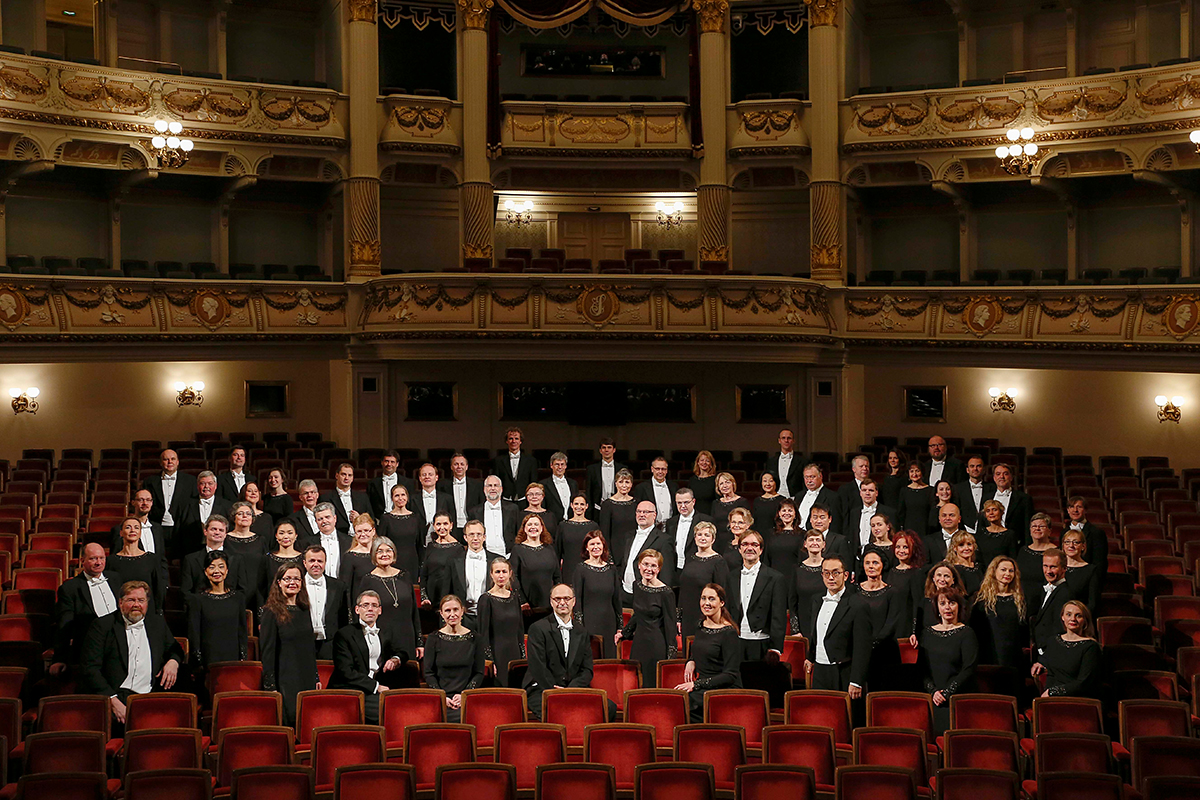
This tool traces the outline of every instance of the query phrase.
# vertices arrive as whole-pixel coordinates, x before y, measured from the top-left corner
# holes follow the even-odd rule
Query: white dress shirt
[[[503,531],[502,502],[492,503],[486,500],[484,504],[485,547],[492,552],[508,557],[508,548],[505,542]]]
[[[215,496],[210,498],[201,498],[198,500],[199,518],[202,525],[206,525],[208,518],[211,516],[215,498]]]
[[[310,604],[310,615],[315,636],[318,641],[322,641],[327,638],[324,628],[324,615],[327,598],[327,591],[324,579],[315,579],[310,575],[306,573],[305,582]]]
[[[303,509],[311,529],[315,533],[319,533],[319,529],[316,522],[313,509],[309,508],[306,505]]]
[[[140,545],[145,552],[150,553],[155,552],[155,544],[153,532],[152,524],[148,518],[141,523]]]
[[[340,560],[341,555],[339,538],[336,529],[328,534],[320,533],[320,544],[326,551],[326,564],[324,574],[333,578],[337,578],[339,574]]]
[[[1080,520],[1082,521],[1072,521],[1069,527],[1069,530],[1078,531],[1083,531],[1086,521]]]
[[[860,538],[860,549],[866,546],[870,541],[870,523],[871,519],[877,512],[878,503],[868,506],[863,506],[860,518],[859,528]]]
[[[815,631],[816,648],[815,653],[816,663],[826,665],[832,664],[825,649],[825,640],[829,626],[838,604],[845,595],[846,587],[844,586],[838,593],[831,595],[827,592],[822,599],[822,604],[818,614]]]
[[[337,489],[337,494],[347,518],[349,521],[353,515],[352,491]]]
[[[798,522],[799,527],[803,527],[807,526],[812,507],[816,503],[821,487],[815,490],[806,490],[804,495],[800,500],[796,518]]]
[[[651,527],[644,529],[639,528],[635,531],[622,581],[622,586],[625,593],[632,594],[637,558],[642,551],[644,545],[655,528]]]
[[[778,464],[778,481],[779,485],[777,489],[779,493],[788,498],[792,497],[790,489],[788,485],[787,479],[794,456],[794,453],[782,453],[781,451]]]
[[[573,626],[571,622],[564,623],[556,614],[555,619],[559,633],[562,639],[563,645],[564,656],[569,654],[570,637]]]
[[[465,476],[462,479],[454,478],[451,485],[453,498],[457,517],[456,524],[457,528],[462,528],[465,524],[467,520],[466,503],[467,480]]]
[[[941,532],[947,552],[949,552],[950,548],[950,544],[953,537],[959,531],[949,531],[945,529],[941,529]]]
[[[753,567],[747,568],[743,567],[740,572],[740,598],[742,610],[739,632],[740,638],[750,640],[764,640],[769,638],[767,634],[761,631],[752,630],[748,620],[748,609],[754,588],[762,565],[761,561],[756,563]]]
[[[1041,605],[1044,608],[1055,589],[1065,582],[1065,578],[1060,578],[1059,580],[1053,583],[1048,583],[1043,586],[1044,596]]]
[[[672,500],[668,485],[666,481],[660,482],[652,478],[651,483],[657,510],[657,521],[661,523],[669,520],[672,514]]]
[[[521,454],[519,450],[517,452],[509,454],[511,475],[515,479],[517,476],[519,466],[520,456]],[[520,487],[520,493],[523,497],[524,492],[523,487]]]
[[[1004,510],[1001,522],[1006,525],[1007,514],[1012,496],[1012,491],[1011,488],[1006,490],[1001,490],[997,489],[993,498],[1002,504]]]
[[[552,476],[553,485],[560,499],[563,509],[563,519],[569,519],[572,514],[570,506],[571,497],[569,485],[565,477]]]
[[[684,564],[686,557],[686,546],[690,537],[690,531],[694,517],[694,512],[685,516],[681,514],[678,518],[678,527],[676,533],[676,540],[675,544],[677,557],[676,564],[680,565]]]
[[[161,479],[161,483],[164,500],[164,511],[162,524],[169,527],[174,526],[175,522],[170,512],[170,510],[177,483],[177,473],[169,475],[164,474]]]
[[[94,578],[86,578],[93,609],[97,617],[102,617],[117,610],[117,602],[106,577],[102,574]]]
[[[384,509],[385,513],[393,511],[392,491],[398,482],[398,474],[394,473],[391,475],[382,475],[381,480],[384,502]]]
[[[127,676],[120,688],[129,690],[135,694],[149,693],[152,689],[153,669],[150,644],[143,619],[136,623],[125,622],[125,633],[128,653]]]
[[[932,486],[936,486],[937,482],[941,479],[945,469],[946,463],[944,459],[940,461],[936,460],[931,461],[929,477],[927,483]]]
[[[432,491],[421,490],[421,498],[427,524],[427,532],[426,545],[432,538],[427,534],[432,534],[434,518],[437,512],[437,495],[436,490]]]
[[[240,494],[246,483],[245,471],[230,471],[237,491]]]
[[[474,611],[478,599],[485,589],[488,566],[485,550],[475,551],[468,550],[465,555],[465,569],[467,584],[467,595],[466,599],[469,611]]]
[[[380,640],[379,629],[377,625],[369,626],[363,625],[362,628],[364,635],[364,639],[368,649],[368,676],[373,679],[379,667],[379,662],[381,655],[381,644]],[[378,693],[380,686],[376,681],[375,692]]]
[[[615,461],[603,461],[600,462],[601,484],[601,500],[606,499],[612,496],[615,492]]]
[[[968,479],[968,484],[971,491],[975,509],[977,513],[980,511],[982,502],[983,485],[982,481],[977,482],[972,479]]]

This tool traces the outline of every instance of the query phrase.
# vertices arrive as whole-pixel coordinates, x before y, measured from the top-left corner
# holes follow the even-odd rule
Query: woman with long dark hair
[[[304,571],[300,566],[284,565],[278,569],[261,616],[259,644],[262,667],[262,686],[265,691],[278,691],[282,695],[284,720],[287,725],[295,725],[296,695],[301,691],[321,688],[317,671],[315,641],[309,609],[309,601],[304,584]]]
[[[743,655],[737,627],[726,608],[726,595],[723,587],[716,583],[708,583],[701,591],[699,604],[702,620],[696,629],[691,652],[684,673],[684,682],[673,688],[689,693],[690,715],[692,722],[703,722],[703,697],[705,692],[712,689],[741,688],[740,664]]]
[[[587,518],[588,504],[586,495],[578,492],[569,500],[572,517],[559,523],[559,534],[554,540],[561,559],[561,577],[564,584],[573,585],[580,563],[587,560],[586,543],[592,533],[600,531],[599,523]]]
[[[803,549],[803,526],[796,521],[797,515],[795,501],[789,498],[780,498],[772,529],[762,532],[766,541],[763,558],[764,563],[782,574],[786,575],[800,560]]]
[[[293,499],[286,491],[287,478],[283,470],[275,467],[269,471],[267,479],[268,492],[263,498],[262,503],[264,512],[270,515],[276,525],[286,518],[291,516],[295,512]]]
[[[577,610],[589,635],[601,637],[602,658],[616,658],[614,637],[622,619],[622,609],[620,595],[620,577],[611,560],[608,544],[600,530],[596,529],[587,533],[582,547],[582,561],[577,565],[573,581],[573,587],[577,603]]]

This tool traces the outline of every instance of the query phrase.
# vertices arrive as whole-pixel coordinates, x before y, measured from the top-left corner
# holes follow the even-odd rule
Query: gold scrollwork
[[[605,286],[595,286],[581,293],[576,300],[576,310],[586,321],[598,328],[614,319],[620,308],[620,301],[615,293]]]
[[[69,80],[60,82],[60,90],[69,98],[88,105],[101,104],[111,109],[135,113],[146,111],[150,106],[150,94],[129,83],[122,84],[108,81],[107,76],[94,77],[76,76]]]
[[[809,19],[811,27],[836,26],[840,0],[803,0],[809,8]]]
[[[729,6],[729,0],[692,0],[702,33],[724,33]]]
[[[767,132],[767,134],[776,135],[784,133],[791,129],[798,121],[795,112],[791,110],[765,110],[763,111],[744,111],[741,115],[741,122],[746,131],[752,134]]]
[[[945,107],[935,104],[934,111],[940,120],[954,127],[980,128],[1001,127],[1014,121],[1022,111],[1023,105],[1019,102],[1010,98],[1006,98],[1002,100],[989,102],[977,99],[953,99]]]
[[[48,85],[47,81],[32,74],[29,70],[5,65],[0,71],[0,89],[7,99],[15,99],[19,96],[28,99],[39,99],[47,95]]]
[[[397,124],[408,133],[415,135],[423,135],[430,136],[442,131],[446,124],[448,116],[446,110],[439,108],[404,106],[395,108],[393,114]]]
[[[597,143],[614,144],[628,137],[632,131],[632,127],[626,117],[578,117],[567,114],[560,117],[557,126],[558,132],[574,143]]]
[[[868,132],[877,131],[888,132],[915,127],[924,122],[929,113],[930,105],[918,106],[910,102],[871,106],[863,110],[855,110],[856,121],[859,127]]]
[[[1158,81],[1144,91],[1139,88],[1135,90],[1135,96],[1144,108],[1156,108],[1170,104],[1175,104],[1178,109],[1191,106],[1192,102],[1200,97],[1200,82],[1190,75]]]
[[[1111,113],[1120,107],[1128,97],[1129,90],[1128,83],[1122,93],[1111,87],[1106,87],[1065,92],[1054,92],[1045,98],[1036,98],[1034,104],[1038,115],[1043,119],[1049,121],[1057,121],[1070,115],[1076,117],[1085,117],[1089,114],[1103,116]]]
[[[331,111],[315,101],[296,97],[276,97],[262,103],[262,112],[270,119],[277,122],[282,122],[294,117],[298,117],[303,120],[314,124],[321,125],[328,122],[331,117]]]
[[[489,244],[481,245],[469,243],[464,243],[461,248],[464,258],[487,258],[489,259],[493,257],[494,250],[493,246]]]
[[[815,244],[811,246],[811,266],[819,268],[840,268],[841,264],[841,244],[819,245]]]
[[[376,0],[350,0],[348,4],[349,22],[365,22],[376,23],[377,11]]]
[[[726,245],[709,247],[699,247],[699,255],[701,261],[728,261],[730,253],[730,248]]]
[[[240,119],[246,116],[250,109],[250,104],[229,93],[213,93],[206,89],[178,88],[164,95],[163,102],[170,109],[180,115],[193,114],[204,110],[217,117],[227,117],[231,119]]]
[[[381,264],[381,244],[378,239],[367,241],[355,239],[350,239],[351,263],[372,266]]]
[[[458,6],[462,13],[465,27],[474,30],[486,30],[490,11],[494,5],[494,0],[458,0]]]

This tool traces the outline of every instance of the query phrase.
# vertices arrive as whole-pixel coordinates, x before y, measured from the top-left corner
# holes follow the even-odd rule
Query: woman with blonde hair
[[[1023,648],[1029,640],[1027,607],[1021,585],[1021,576],[1016,560],[1008,556],[996,556],[988,566],[975,600],[973,622],[980,644],[980,663],[1018,669],[1023,673],[1028,662],[1024,657]]]
[[[615,634],[614,641],[618,644],[624,638],[633,640],[629,658],[641,662],[642,686],[652,688],[657,686],[657,661],[675,657],[677,650],[677,613],[673,590],[658,578],[664,559],[658,550],[646,549],[638,555],[637,565],[639,576],[633,587],[633,613],[627,625]]]
[[[968,599],[973,598],[979,589],[983,578],[982,572],[976,563],[977,544],[974,535],[965,531],[960,531],[953,536],[947,549],[946,562],[954,566],[959,573]]]
[[[709,450],[700,450],[695,458],[692,469],[692,476],[688,480],[688,486],[693,492],[695,499],[695,513],[711,515],[713,501],[718,497],[715,484],[716,478],[716,459]]]
[[[1086,559],[1087,547],[1085,535],[1081,530],[1070,529],[1061,536],[1061,548],[1067,556],[1065,578],[1073,596],[1085,604],[1093,615],[1100,602],[1103,574],[1100,565],[1091,563]]]
[[[726,544],[723,554],[725,560],[731,571],[741,569],[742,565],[741,554],[739,548],[742,536],[752,529],[753,519],[751,511],[744,507],[736,507],[728,512],[726,519]],[[718,549],[721,541],[718,537]]]
[[[682,569],[678,573],[681,632],[684,640],[695,633],[702,620],[700,600],[704,587],[710,584],[724,584],[729,571],[726,561],[713,548],[716,538],[716,527],[712,522],[702,521],[695,525],[692,536],[695,546],[694,552],[688,552]]]
[[[753,523],[753,517],[749,514],[751,507],[747,500],[736,493],[737,484],[733,476],[727,472],[720,472],[715,479],[715,484],[718,497],[713,501],[710,514],[718,528],[717,550],[724,553],[726,549],[725,544],[730,538],[730,531],[728,523],[730,513],[737,508],[745,509],[750,517],[748,526]]]
[[[1091,697],[1098,696],[1101,667],[1101,647],[1096,640],[1090,612],[1081,601],[1071,600],[1064,604],[1061,614],[1064,632],[1050,640],[1032,668],[1031,673],[1035,678],[1045,673],[1046,681],[1042,697],[1062,696]]]
[[[614,537],[636,528],[636,502],[630,493],[633,486],[633,475],[628,469],[622,468],[614,474],[614,494],[602,501],[599,521],[600,529],[606,540],[615,546],[619,544]]]

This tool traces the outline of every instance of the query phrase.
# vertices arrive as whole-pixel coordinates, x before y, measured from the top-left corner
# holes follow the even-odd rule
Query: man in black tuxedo
[[[878,503],[878,488],[876,482],[868,476],[860,484],[860,504],[857,516],[845,518],[843,536],[853,547],[856,557],[871,540],[870,529],[870,521],[873,516],[881,514],[887,517],[895,530],[898,515],[896,509]]]
[[[1108,571],[1108,558],[1109,546],[1107,536],[1102,529],[1087,520],[1086,515],[1086,500],[1081,496],[1070,496],[1068,500],[1067,512],[1070,522],[1068,530],[1078,530],[1085,536],[1087,563],[1099,565],[1096,567],[1102,576]]]
[[[366,493],[352,491],[355,467],[349,463],[342,463],[338,468],[335,479],[335,489],[320,496],[318,502],[329,502],[334,508],[336,519],[336,529],[342,533],[349,533],[358,514],[370,512],[371,508],[370,501]]]
[[[603,437],[599,443],[599,452],[601,460],[588,466],[586,475],[587,483],[586,491],[589,505],[589,519],[598,520],[601,504],[615,493],[615,474],[626,467],[615,461],[615,441],[609,437]]]
[[[802,475],[804,489],[795,496],[797,525],[809,530],[812,526],[810,513],[815,504],[824,505],[831,514],[831,525],[836,531],[841,529],[838,512],[841,504],[837,495],[824,483],[822,471],[818,464],[811,462],[803,466]]]
[[[672,544],[675,568],[673,585],[677,585],[679,574],[688,558],[697,552],[694,535],[695,526],[701,522],[713,522],[710,516],[696,512],[694,494],[690,488],[684,487],[676,490],[675,501],[678,513],[670,518],[665,524],[665,533]]]
[[[328,553],[321,545],[311,545],[304,550],[305,586],[309,599],[311,620],[314,631],[317,659],[330,659],[333,652],[332,635],[348,623],[348,586],[343,582],[326,574]]]
[[[780,450],[768,458],[764,470],[774,476],[777,484],[779,493],[790,498],[794,498],[798,496],[802,480],[801,460],[800,455],[793,450],[794,442],[794,434],[792,430],[786,428],[780,431],[778,439]]]
[[[195,552],[201,547],[203,540],[203,530],[209,518],[216,515],[226,518],[230,517],[230,504],[216,496],[217,482],[215,474],[210,471],[203,471],[197,477],[197,496],[191,499],[181,510],[181,519],[176,529],[176,537],[178,541],[178,552],[185,554]]]
[[[139,543],[144,552],[157,552],[166,562],[170,557],[170,545],[161,525],[150,520],[149,515],[153,505],[153,497],[148,489],[139,489],[135,494],[131,503],[131,515],[136,517],[141,521],[142,531]],[[121,533],[123,521],[113,526],[111,530],[112,536],[110,551],[117,552],[122,548]]]
[[[392,449],[383,456],[381,465],[382,469],[381,473],[372,479],[368,484],[367,493],[373,516],[378,523],[384,514],[392,510],[392,491],[396,485],[401,485],[406,488],[411,499],[415,485],[412,480],[398,473],[400,461],[398,452]]]
[[[425,545],[431,541],[434,518],[439,514],[448,514],[452,522],[456,517],[453,498],[437,490],[438,470],[432,463],[424,463],[418,471],[418,485],[407,507],[416,514],[421,526],[421,530],[426,534]]]
[[[114,718],[123,725],[126,717],[126,703],[130,694],[140,694],[160,690],[168,691],[175,685],[180,667],[184,660],[183,652],[161,615],[147,615],[149,586],[143,581],[128,581],[120,588],[117,610],[96,620],[90,625],[84,641],[81,658],[81,687],[83,691],[108,697]]]
[[[249,479],[244,470],[247,458],[245,449],[240,445],[235,445],[231,448],[229,459],[230,469],[219,474],[218,481],[217,496],[230,504],[241,499],[241,492]]]
[[[454,559],[452,579],[452,592],[465,602],[463,624],[473,630],[478,630],[477,603],[480,596],[493,586],[490,565],[499,555],[485,548],[486,532],[484,524],[476,519],[469,519],[462,532],[467,547]]]
[[[512,551],[521,521],[521,514],[517,504],[502,499],[502,482],[499,476],[493,475],[485,479],[484,487],[485,502],[467,511],[469,518],[481,521],[485,527],[486,550],[507,557]]]
[[[742,569],[729,571],[725,585],[727,609],[738,628],[743,651],[742,661],[765,661],[769,653],[773,653],[776,661],[782,652],[786,628],[788,590],[783,575],[760,562],[763,551],[763,536],[756,531],[750,530],[743,535],[739,546],[742,558]]]
[[[961,525],[961,516],[958,507],[952,503],[946,503],[939,511],[939,529],[927,534],[924,538],[924,543],[927,556],[927,564],[932,565],[945,559],[949,550],[950,542],[954,535],[961,532],[965,532]]]
[[[1066,554],[1060,548],[1052,548],[1042,552],[1042,568],[1045,582],[1039,595],[1025,598],[1030,615],[1030,627],[1034,659],[1043,653],[1045,648],[1052,639],[1063,632],[1063,625],[1061,619],[1062,608],[1068,601],[1077,599],[1072,592],[1065,579],[1066,563]]]
[[[541,481],[545,491],[545,497],[544,506],[555,515],[555,519],[559,521],[571,518],[572,514],[569,501],[580,491],[577,482],[573,479],[565,477],[568,461],[566,454],[562,452],[555,452],[550,459],[551,477]]]
[[[965,468],[967,479],[954,485],[952,494],[955,503],[960,509],[963,527],[973,532],[978,530],[977,524],[982,518],[982,505],[990,494],[994,494],[996,486],[984,480],[984,462],[980,456],[971,456],[967,461]],[[983,525],[986,529],[986,520]]]
[[[812,617],[813,643],[810,648],[805,664],[806,671],[812,675],[812,689],[847,691],[852,699],[862,698],[867,677],[872,645],[872,629],[866,605],[859,593],[846,591],[845,583],[850,571],[846,564],[839,558],[825,558],[822,567],[822,578],[828,593],[813,600]]]
[[[359,623],[347,625],[338,629],[332,640],[332,659],[335,665],[327,688],[358,690],[364,693],[364,714],[367,724],[376,725],[379,720],[379,693],[388,687],[380,683],[385,673],[395,672],[410,656],[396,649],[385,631],[376,624],[382,610],[381,599],[375,591],[367,590],[360,594],[354,607]]]
[[[203,547],[185,556],[181,565],[181,588],[185,595],[198,593],[207,589],[209,585],[205,573],[205,559],[208,552],[221,551],[225,553],[228,570],[226,581],[227,588],[240,590],[247,593],[257,590],[257,576],[242,575],[244,571],[242,561],[237,555],[224,551],[223,546],[226,540],[229,523],[223,515],[211,515],[203,529]]]
[[[931,486],[935,486],[940,481],[947,481],[953,486],[967,480],[967,474],[963,464],[960,460],[954,457],[947,457],[947,446],[945,440],[940,436],[935,435],[928,440],[928,450],[930,461],[922,463],[922,475],[925,482]]]
[[[80,565],[82,571],[59,586],[55,609],[54,654],[50,669],[51,675],[60,675],[70,666],[77,666],[80,661],[80,652],[89,626],[98,618],[112,613],[118,609],[117,594],[120,590],[120,575],[106,571],[106,553],[99,543],[92,542],[84,546]]]
[[[839,503],[839,511],[844,529],[846,519],[859,520],[862,502],[860,493],[861,483],[869,477],[870,469],[870,460],[868,456],[859,453],[851,460],[851,471],[854,479],[839,487],[837,491]]]
[[[450,463],[450,476],[436,481],[436,491],[449,497],[453,503],[453,513],[452,517],[456,538],[462,538],[462,532],[466,523],[470,518],[468,511],[484,502],[483,484],[480,480],[467,477],[468,461],[462,453],[454,453]]]
[[[184,510],[191,500],[197,496],[197,482],[194,476],[178,471],[179,459],[176,451],[168,449],[163,451],[160,457],[162,471],[160,475],[148,477],[143,481],[142,487],[150,491],[153,499],[153,506],[150,512],[150,520],[162,526],[165,539],[178,549],[183,537],[175,537],[175,528],[179,523]],[[185,552],[175,548],[173,555],[178,556]]]
[[[495,458],[492,468],[492,474],[501,477],[503,489],[503,498],[515,502],[524,501],[526,486],[537,481],[537,465],[533,456],[521,451],[523,437],[521,429],[516,427],[509,427],[506,432],[507,452]]]
[[[651,462],[652,478],[637,485],[631,495],[636,502],[646,500],[655,503],[658,523],[664,523],[675,514],[673,499],[678,487],[676,482],[667,480],[669,464],[665,457],[659,456]]]
[[[314,480],[307,479],[300,482],[298,489],[299,498],[301,502],[301,509],[288,517],[295,527],[297,535],[296,548],[301,549],[318,538],[319,534],[315,517],[316,507],[319,501],[319,491]]]
[[[324,502],[317,505],[314,514],[317,525],[317,536],[305,543],[304,548],[320,545],[327,554],[323,572],[331,578],[338,578],[341,574],[342,554],[350,548],[353,539],[348,535],[336,530],[336,514],[332,503]]]
[[[674,543],[663,526],[655,522],[656,510],[652,500],[644,500],[637,503],[635,511],[636,529],[613,536],[617,547],[612,550],[617,570],[622,582],[622,596],[625,607],[632,607],[633,585],[639,578],[637,563],[639,554],[648,549],[657,551],[664,556],[658,579],[670,586],[674,579],[674,562],[675,550]]]
[[[825,540],[825,546],[823,550],[823,558],[829,558],[834,557],[843,559],[844,563],[855,563],[856,554],[852,544],[843,536],[832,531],[832,511],[823,504],[818,503],[813,506],[810,516],[811,526],[809,530],[819,532]]]
[[[572,587],[561,583],[551,587],[550,603],[554,613],[539,620],[529,628],[527,649],[528,669],[522,686],[527,692],[529,710],[540,719],[542,715],[542,694],[546,689],[563,688],[588,688],[594,675],[590,638],[585,627],[574,619],[575,595]],[[608,720],[615,719],[615,704],[609,700]]]
[[[1034,510],[1031,496],[1024,492],[1014,488],[1012,468],[1005,464],[995,464],[992,469],[994,484],[991,495],[985,491],[985,499],[995,499],[1006,508],[1001,521],[1006,528],[1015,533],[1018,543],[1027,544],[1031,542],[1029,526]]]

